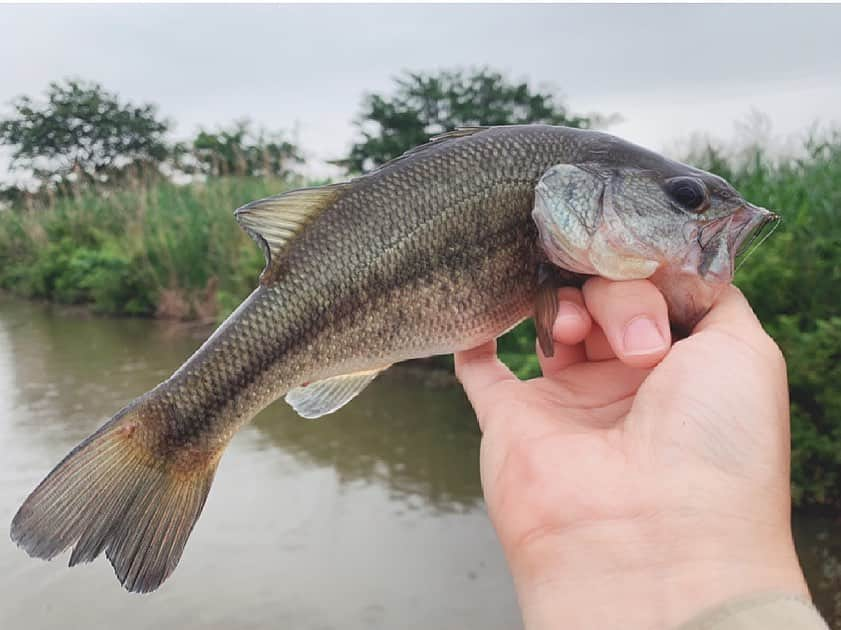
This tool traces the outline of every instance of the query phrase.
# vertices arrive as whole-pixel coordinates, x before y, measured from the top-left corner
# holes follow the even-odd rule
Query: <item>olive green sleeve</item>
[[[806,599],[788,594],[770,593],[731,600],[715,608],[703,612],[699,616],[680,626],[677,630],[829,630],[828,626],[812,603]]]

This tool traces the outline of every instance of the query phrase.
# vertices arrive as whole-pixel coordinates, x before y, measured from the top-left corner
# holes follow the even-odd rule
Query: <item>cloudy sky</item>
[[[157,102],[162,113],[176,121],[179,136],[245,116],[271,128],[293,129],[314,163],[343,155],[354,136],[352,122],[364,92],[389,90],[393,77],[403,69],[425,70],[486,64],[511,76],[560,91],[573,113],[619,113],[624,119],[610,131],[658,150],[671,149],[694,133],[705,132],[728,141],[734,134],[734,124],[756,110],[765,113],[779,138],[804,132],[811,123],[841,126],[841,6],[691,5],[541,5],[100,5],[0,6],[3,37],[0,41],[0,102],[4,106],[18,94],[39,94],[50,80],[71,76],[95,80],[130,100]]]

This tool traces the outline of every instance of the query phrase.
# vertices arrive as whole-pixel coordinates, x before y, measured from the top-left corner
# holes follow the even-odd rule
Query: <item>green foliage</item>
[[[213,177],[229,175],[287,177],[293,165],[303,163],[303,158],[299,148],[279,133],[268,133],[262,130],[255,132],[248,120],[234,122],[228,129],[223,128],[213,132],[201,129],[193,140],[188,160],[183,161],[181,167],[187,172],[197,172]]]
[[[251,200],[281,192],[290,185],[284,180],[248,178],[218,178],[205,183],[180,186],[161,179],[121,191],[88,190],[74,197],[59,197],[29,208],[0,211],[0,286],[22,296],[69,304],[90,304],[95,310],[109,314],[187,318],[222,316],[242,300],[255,285],[264,261],[260,251],[236,224],[231,210]]]
[[[767,327],[784,350],[787,359],[791,400],[792,426],[792,485],[795,503],[808,503],[841,505],[841,390],[837,385],[841,380],[841,317],[817,320],[813,325],[803,326],[799,316],[783,315]]]
[[[148,315],[154,313],[154,288],[152,280],[142,267],[123,252],[115,250],[112,244],[100,250],[80,247],[67,239],[58,243],[49,245],[41,256],[30,265],[12,265],[6,268],[2,278],[2,284],[25,296],[44,299],[65,304],[92,304],[96,311],[110,314],[127,315]]]
[[[370,94],[365,97],[356,125],[363,139],[353,145],[347,158],[335,162],[353,172],[361,172],[369,170],[428,140],[430,136],[463,126],[533,123],[560,124],[577,127],[588,127],[591,123],[590,118],[569,114],[555,93],[534,91],[527,83],[514,83],[500,73],[485,68],[468,71],[462,70],[445,71],[438,73],[417,73],[407,72],[395,79],[395,90],[393,95]]]
[[[841,506],[841,370],[841,188],[841,132],[821,141],[808,142],[806,157],[775,164],[758,149],[741,168],[735,169],[731,181],[749,199],[780,213],[784,219],[778,231],[746,260],[736,275],[736,284],[744,291],[767,330],[778,342],[787,359],[792,408],[793,466],[791,470],[796,503]]]
[[[533,320],[529,319],[522,322],[516,327],[498,340],[498,353],[502,361],[511,368],[518,377],[523,379],[532,378],[540,375],[540,368],[536,353],[536,331]]]
[[[43,184],[66,185],[75,181],[88,183],[109,181],[130,170],[155,170],[169,153],[164,138],[169,124],[157,118],[156,107],[148,104],[138,106],[121,102],[116,95],[106,91],[101,85],[76,80],[49,83],[44,102],[39,103],[27,96],[21,96],[12,103],[13,114],[0,122],[0,143],[12,146],[12,167],[30,171]]]

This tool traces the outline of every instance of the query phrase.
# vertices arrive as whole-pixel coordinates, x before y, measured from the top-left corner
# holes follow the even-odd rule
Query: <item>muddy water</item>
[[[507,629],[521,627],[511,580],[483,507],[477,469],[479,439],[471,411],[458,388],[422,380],[399,370],[381,377],[353,404],[321,422],[302,421],[282,403],[271,406],[237,436],[222,460],[211,495],[175,575],[153,597],[130,595],[120,589],[106,560],[68,571],[65,556],[48,563],[31,559],[0,535],[0,628],[290,628],[311,630],[379,628],[424,629]],[[166,378],[201,341],[208,330],[143,321],[97,319],[0,297],[0,525],[5,529],[24,496],[67,451],[128,400]],[[796,518],[798,545],[814,592],[825,614],[841,621],[841,549],[836,524],[827,518]]]

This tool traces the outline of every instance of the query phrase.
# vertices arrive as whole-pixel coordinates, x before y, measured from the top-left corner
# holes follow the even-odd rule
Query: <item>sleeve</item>
[[[731,600],[719,606],[702,613],[697,617],[680,626],[677,630],[829,630],[828,626],[812,603],[807,599],[789,594],[777,593],[770,593]]]

